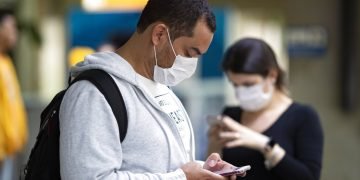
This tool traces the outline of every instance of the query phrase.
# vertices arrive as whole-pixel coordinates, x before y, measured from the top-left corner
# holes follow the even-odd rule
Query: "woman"
[[[237,42],[228,49],[225,55],[222,66],[228,78],[234,86],[237,98],[239,103],[239,107],[226,107],[223,112],[223,115],[218,117],[219,121],[211,126],[209,132],[209,153],[214,152],[222,153],[224,160],[230,163],[238,166],[251,165],[252,169],[248,171],[246,179],[267,180],[318,180],[320,176],[323,148],[323,133],[317,113],[311,107],[295,102],[288,96],[284,81],[284,74],[277,63],[273,50],[263,41],[258,39],[246,38]]]

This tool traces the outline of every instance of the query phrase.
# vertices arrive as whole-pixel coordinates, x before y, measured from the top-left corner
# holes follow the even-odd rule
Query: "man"
[[[16,20],[11,10],[4,9],[0,9],[0,179],[11,179],[13,164],[14,160],[13,159],[15,154],[22,150],[27,140],[27,123],[25,110],[22,99],[15,70],[9,56],[7,55],[9,51],[13,49],[17,40]]]
[[[127,110],[128,120],[127,134],[124,141],[120,143],[119,131],[113,114],[103,95],[90,82],[82,81],[76,83],[68,89],[60,108],[60,170],[62,179],[222,179],[226,178],[211,172],[233,167],[231,165],[221,160],[218,154],[211,155],[203,166],[194,159],[194,136],[189,118],[183,106],[177,97],[167,86],[173,86],[192,75],[196,69],[197,58],[206,52],[212,40],[215,29],[215,18],[205,0],[149,0],[142,13],[137,26],[137,30],[125,44],[114,53],[108,52],[97,53],[87,56],[84,61],[71,70],[72,76],[76,76],[83,71],[90,69],[101,69],[107,71],[115,80],[123,96]]]

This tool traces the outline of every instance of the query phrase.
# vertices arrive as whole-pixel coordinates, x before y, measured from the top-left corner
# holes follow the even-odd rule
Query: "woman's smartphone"
[[[239,167],[235,167],[234,169],[223,171],[218,171],[214,172],[214,173],[224,176],[238,175],[242,174],[251,169],[251,166],[250,165],[246,165],[246,166]]]

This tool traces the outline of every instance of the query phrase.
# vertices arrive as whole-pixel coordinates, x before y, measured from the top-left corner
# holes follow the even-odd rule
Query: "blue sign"
[[[288,53],[291,58],[306,57],[320,57],[325,55],[327,50],[328,42],[328,35],[326,29],[320,26],[295,26],[287,28],[286,35],[287,47]]]
[[[70,47],[79,46],[87,46],[96,49],[105,41],[109,39],[111,35],[122,34],[125,36],[130,36],[136,29],[137,22],[140,17],[140,12],[87,12],[80,9],[73,9],[70,13],[68,17],[68,21],[69,27],[68,31],[70,38],[70,42],[69,43]]]
[[[207,53],[202,56],[201,65],[202,63],[201,70],[201,78],[218,78],[223,76],[223,74],[221,68],[221,63],[223,56],[224,51],[225,25],[225,18],[226,14],[224,9],[214,9],[213,11],[216,17],[216,26],[217,28],[213,38],[213,40],[207,52]]]

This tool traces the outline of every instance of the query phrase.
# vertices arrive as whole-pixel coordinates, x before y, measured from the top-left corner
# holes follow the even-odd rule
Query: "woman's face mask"
[[[167,86],[174,86],[176,85],[185,79],[191,77],[194,73],[196,69],[198,58],[192,58],[184,57],[180,55],[176,55],[175,51],[171,42],[169,31],[167,30],[169,42],[175,56],[176,56],[173,64],[172,67],[168,68],[163,68],[159,66],[158,66],[155,46],[154,45],[154,49],[156,64],[154,68],[154,81],[163,84]]]
[[[265,81],[256,84],[251,86],[245,86],[241,85],[236,87],[236,96],[239,102],[239,105],[243,110],[251,112],[255,112],[260,110],[264,108],[269,104],[271,99],[273,95],[274,87],[273,83],[269,83],[265,78]],[[265,94],[264,90],[266,85],[269,86],[269,90]]]

